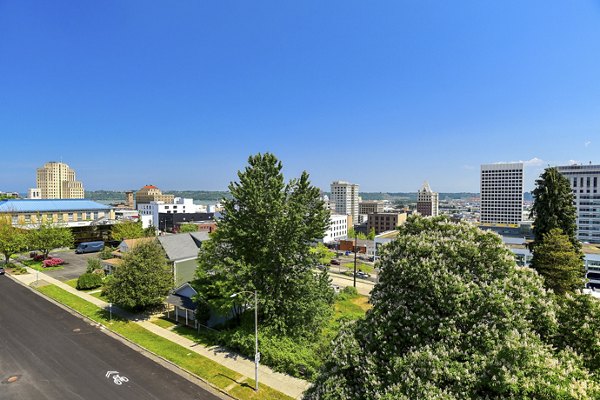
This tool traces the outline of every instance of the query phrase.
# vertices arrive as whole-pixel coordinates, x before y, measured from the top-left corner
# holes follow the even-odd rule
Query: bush
[[[112,253],[115,249],[109,246],[105,246],[103,250],[99,253],[99,257],[101,260],[105,260],[109,259],[114,258],[114,257]]]
[[[50,258],[43,261],[43,267],[46,268],[51,267],[55,267],[63,264],[64,262],[65,261],[59,258]]]
[[[91,273],[83,273],[78,279],[76,288],[79,290],[85,290],[99,288],[102,284],[102,278],[100,275]]]
[[[340,292],[336,297],[340,300],[345,300],[357,297],[358,293],[356,288],[352,286],[348,286],[343,289]]]
[[[86,272],[88,273],[92,273],[97,270],[102,270],[103,268],[100,259],[96,258],[89,258],[87,262],[87,268]]]

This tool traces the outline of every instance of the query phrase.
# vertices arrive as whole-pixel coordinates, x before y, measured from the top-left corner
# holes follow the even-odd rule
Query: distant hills
[[[205,201],[216,202],[224,198],[231,198],[231,194],[227,191],[204,191],[200,190],[172,191],[166,190],[164,193],[172,194],[178,197],[191,198],[198,201]],[[363,192],[359,194],[363,200],[382,200],[416,202],[417,196],[417,192]],[[125,201],[125,191],[119,191],[97,190],[95,191],[86,191],[86,198],[98,201],[104,201],[121,202]],[[447,200],[466,199],[479,196],[480,193],[462,192],[456,193],[439,193],[440,200]],[[526,192],[524,196],[526,201],[532,201],[532,197],[530,192]]]

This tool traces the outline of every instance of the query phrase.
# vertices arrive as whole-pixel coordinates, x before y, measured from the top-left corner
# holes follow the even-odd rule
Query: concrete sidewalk
[[[254,379],[254,361],[220,347],[216,346],[208,347],[195,342],[169,330],[153,324],[143,317],[136,316],[123,312],[113,306],[115,314],[126,316],[134,322],[146,329],[162,337],[216,362],[250,379]],[[302,393],[310,386],[309,382],[276,372],[268,367],[259,365],[259,382],[296,399],[302,398]],[[12,275],[13,278],[29,286],[40,280],[57,286],[101,308],[107,308],[109,304],[102,300],[74,288],[41,272],[25,267],[30,274],[22,275]]]

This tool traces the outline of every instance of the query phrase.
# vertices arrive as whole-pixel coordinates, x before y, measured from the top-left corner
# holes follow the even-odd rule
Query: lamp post
[[[257,319],[258,311],[258,301],[257,292],[256,290],[253,292],[247,291],[243,291],[232,294],[230,297],[233,298],[237,296],[242,293],[249,293],[254,295],[255,305],[255,391],[259,390],[258,370],[260,358],[260,354],[258,351],[258,317]]]

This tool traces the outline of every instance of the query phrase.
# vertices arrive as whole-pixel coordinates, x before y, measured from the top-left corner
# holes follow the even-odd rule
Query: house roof
[[[190,234],[193,239],[197,242],[198,246],[200,246],[200,243],[206,241],[210,239],[209,233],[204,231],[200,232],[191,232]]]
[[[83,199],[9,199],[0,201],[0,213],[4,212],[5,213],[33,213],[40,212],[38,213],[61,211],[107,211],[111,209],[111,207],[91,200]]]
[[[130,250],[138,244],[155,240],[155,237],[142,237],[144,238],[128,239],[123,240],[127,247]]]
[[[165,251],[170,261],[176,261],[184,259],[196,258],[198,256],[199,246],[198,246],[190,233],[182,233],[184,234],[167,235],[158,237],[159,242]]]
[[[169,304],[181,307],[192,311],[196,309],[196,304],[190,298],[182,296],[175,294],[169,294],[166,301]]]

